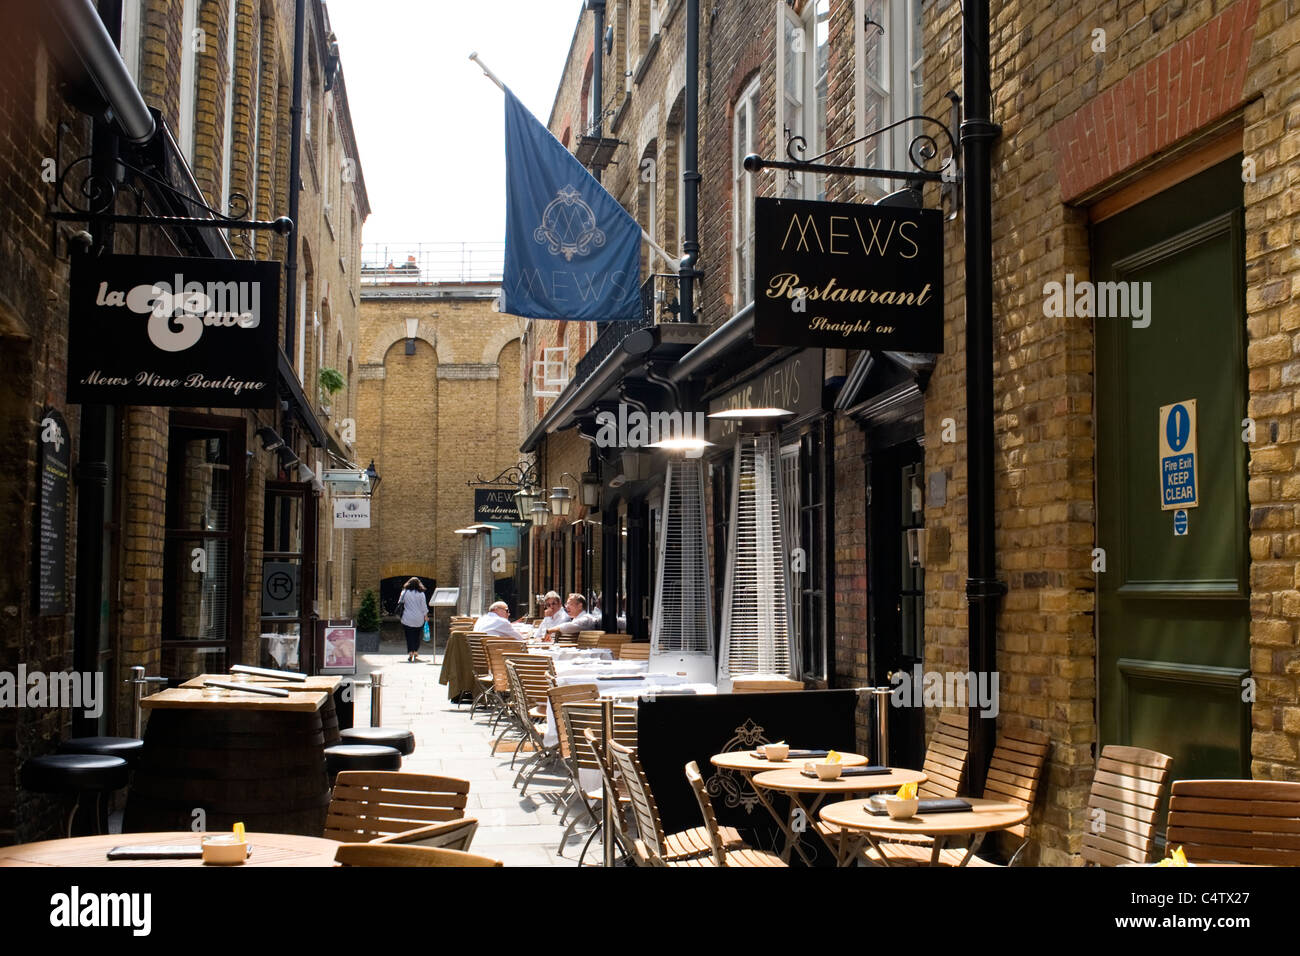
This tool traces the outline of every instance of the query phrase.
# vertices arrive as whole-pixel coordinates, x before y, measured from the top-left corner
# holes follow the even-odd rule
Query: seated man
[[[599,618],[586,610],[586,601],[583,595],[576,593],[571,593],[565,604],[565,609],[568,613],[570,619],[547,629],[549,633],[557,633],[569,635],[575,635],[581,631],[601,629],[601,622]]]
[[[476,620],[473,627],[473,632],[487,634],[505,638],[520,639],[518,634],[510,623],[508,606],[505,602],[499,601],[490,606],[488,612]]]
[[[545,637],[548,630],[570,620],[569,616],[561,605],[561,599],[557,592],[551,591],[544,596],[545,616],[534,631],[534,638],[539,640]]]

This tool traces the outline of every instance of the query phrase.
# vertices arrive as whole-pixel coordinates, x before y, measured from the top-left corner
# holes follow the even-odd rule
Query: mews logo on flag
[[[555,137],[506,90],[507,209],[506,244],[501,311],[528,318],[588,321],[632,320],[640,316],[640,226]]]

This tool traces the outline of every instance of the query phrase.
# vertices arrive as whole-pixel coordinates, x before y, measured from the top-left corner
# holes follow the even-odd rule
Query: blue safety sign
[[[1174,517],[1174,532],[1176,536],[1186,536],[1188,528],[1188,512],[1184,509],[1175,510]]]
[[[1198,507],[1196,413],[1196,400],[1192,399],[1160,407],[1158,440],[1161,508],[1165,511]]]

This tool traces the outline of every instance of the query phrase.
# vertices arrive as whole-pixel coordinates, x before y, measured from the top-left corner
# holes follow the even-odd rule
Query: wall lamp
[[[285,445],[284,441],[275,430],[267,426],[265,426],[256,430],[255,435],[262,441],[262,447],[264,451],[271,451],[279,449]]]

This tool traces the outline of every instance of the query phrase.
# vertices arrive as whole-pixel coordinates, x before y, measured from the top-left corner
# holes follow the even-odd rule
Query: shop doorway
[[[891,675],[899,670],[910,675],[916,665],[924,666],[924,571],[917,532],[924,527],[923,450],[918,440],[911,439],[869,452],[867,469],[869,667],[873,685],[889,687]],[[893,766],[920,766],[924,755],[924,709],[920,707],[891,707],[889,713],[889,763]]]
[[[1171,755],[1179,778],[1249,777],[1250,706],[1242,698],[1249,665],[1247,446],[1243,440],[1246,394],[1242,191],[1240,155],[1093,226],[1092,258],[1095,281],[1128,283],[1149,305],[1148,316],[1095,318],[1098,541],[1096,547],[1099,747],[1110,743],[1146,747]],[[1194,421],[1183,412],[1179,428],[1194,428],[1196,504],[1182,517],[1167,509],[1161,441],[1161,407],[1194,403]]]

